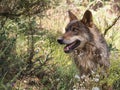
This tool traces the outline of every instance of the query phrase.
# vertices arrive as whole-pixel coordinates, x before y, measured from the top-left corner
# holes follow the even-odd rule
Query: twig
[[[113,22],[110,26],[106,28],[104,32],[104,37],[110,29],[114,26],[119,19],[120,18],[120,14]]]

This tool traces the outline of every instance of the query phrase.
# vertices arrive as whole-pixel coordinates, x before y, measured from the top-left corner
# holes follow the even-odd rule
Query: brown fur
[[[80,73],[80,77],[84,75],[85,75],[88,81],[91,76],[93,72],[98,73],[99,70],[100,75],[106,76],[107,72],[107,68],[108,69],[110,65],[109,56],[109,52],[107,44],[104,38],[100,32],[94,24],[93,21],[92,17],[92,13],[88,10],[84,13],[82,20],[78,20],[77,18],[72,12],[68,11],[69,15],[70,21],[67,26],[66,28],[66,32],[63,35],[63,36],[58,39],[58,42],[61,44],[65,44],[67,45],[64,49],[65,52],[68,53],[72,52],[73,53],[74,61]],[[86,86],[86,89],[90,83],[88,85],[88,83],[84,86]],[[104,90],[103,88],[102,90]]]

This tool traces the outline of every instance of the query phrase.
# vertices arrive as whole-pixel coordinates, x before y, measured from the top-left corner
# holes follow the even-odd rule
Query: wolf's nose
[[[63,39],[62,38],[58,38],[57,41],[59,44],[64,44]]]

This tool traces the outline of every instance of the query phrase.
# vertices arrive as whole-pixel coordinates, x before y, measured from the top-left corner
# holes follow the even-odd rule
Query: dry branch
[[[111,25],[106,28],[104,32],[104,37],[110,29],[114,26],[119,19],[120,18],[120,14],[113,22]]]

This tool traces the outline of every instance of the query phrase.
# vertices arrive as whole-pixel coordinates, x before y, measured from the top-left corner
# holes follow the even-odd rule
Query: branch
[[[114,26],[119,19],[120,18],[120,14],[113,22],[111,25],[106,28],[104,32],[104,37],[110,29]]]
[[[2,12],[4,13],[0,13],[0,16],[10,17],[13,16],[20,16],[22,14],[14,14],[6,12]]]

